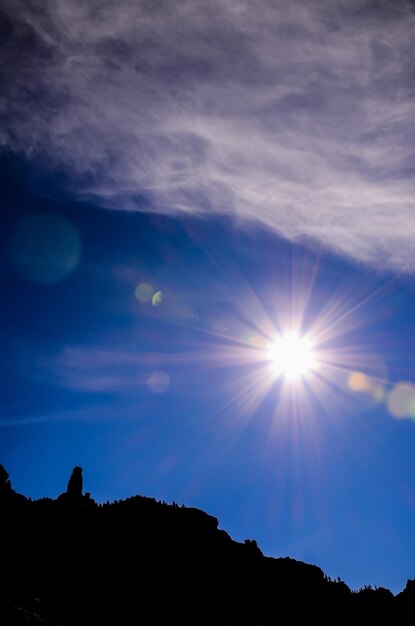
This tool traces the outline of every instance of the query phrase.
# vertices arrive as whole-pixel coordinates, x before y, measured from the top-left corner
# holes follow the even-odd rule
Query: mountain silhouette
[[[113,626],[179,624],[231,626],[262,626],[306,619],[329,623],[342,622],[346,619],[391,619],[394,624],[406,622],[406,616],[415,609],[415,580],[409,580],[404,590],[395,596],[387,589],[366,587],[354,592],[341,580],[331,580],[319,567],[289,558],[265,557],[253,539],[240,544],[218,527],[218,519],[198,509],[160,502],[148,497],[138,496],[99,505],[88,494],[83,494],[82,469],[75,466],[66,489],[56,500],[48,498],[31,500],[13,490],[6,470],[0,465],[0,505],[1,515],[0,538],[0,623],[6,626],[75,626],[109,624]]]

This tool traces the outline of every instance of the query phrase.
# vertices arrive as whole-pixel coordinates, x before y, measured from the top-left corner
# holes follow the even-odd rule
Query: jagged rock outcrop
[[[72,471],[72,473],[68,482],[66,493],[67,496],[74,499],[78,499],[82,498],[83,485],[82,468],[78,466],[75,466]]]
[[[8,473],[5,469],[3,465],[0,465],[0,496],[7,495],[12,491],[11,484]]]
[[[59,501],[71,506],[94,506],[97,504],[91,498],[89,493],[83,494],[83,481],[82,468],[76,465],[73,469],[67,485],[67,490],[58,497],[58,501]]]
[[[12,500],[16,503],[22,503],[26,501],[26,499],[23,495],[19,494],[12,488],[11,483],[8,472],[5,470],[4,466],[0,464],[0,500]]]

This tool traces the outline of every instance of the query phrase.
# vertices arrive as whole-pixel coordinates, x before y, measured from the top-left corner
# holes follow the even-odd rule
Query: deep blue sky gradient
[[[327,345],[333,355],[348,355],[348,369],[381,375],[386,395],[401,380],[413,382],[415,369],[413,313],[415,305],[415,283],[411,275],[397,275],[343,259],[304,239],[290,243],[254,224],[222,216],[176,218],[147,213],[144,199],[141,212],[112,211],[72,196],[66,180],[46,174],[43,164],[7,155],[1,161],[2,228],[1,233],[1,373],[0,460],[10,473],[14,489],[33,498],[58,495],[64,488],[73,465],[83,466],[85,488],[99,502],[141,494],[198,507],[218,517],[220,526],[238,541],[253,537],[267,556],[289,556],[319,565],[329,576],[340,577],[354,589],[366,584],[383,585],[397,593],[415,573],[415,424],[409,419],[394,419],[386,402],[366,402],[363,396],[333,382],[310,380],[305,403],[297,412],[289,403],[280,403],[284,384],[277,379],[268,391],[257,382],[256,374],[267,358],[252,338],[264,335],[290,308],[295,316],[304,303],[304,332],[317,321],[324,326],[322,311],[332,308],[337,331]],[[54,283],[44,284],[25,278],[10,258],[15,230],[24,215],[62,214],[78,232],[81,243],[80,263],[68,276]],[[136,301],[134,288],[144,281],[165,294],[158,307]],[[170,381],[166,390],[152,391],[147,382],[153,371],[166,373]]]
[[[415,6],[411,0],[255,0],[157,0],[107,0],[102,4],[89,0],[3,0],[0,9],[0,296],[0,393],[0,460],[10,473],[15,489],[33,498],[57,495],[64,490],[73,465],[84,467],[85,488],[100,502],[138,493],[201,508],[218,517],[220,526],[237,540],[256,539],[265,554],[306,560],[355,588],[371,583],[398,592],[415,573],[414,517],[415,513],[415,185],[413,148],[415,140]],[[273,369],[268,347],[276,333],[294,329],[314,338],[321,367],[291,387]],[[135,297],[142,283],[153,298],[154,304]]]

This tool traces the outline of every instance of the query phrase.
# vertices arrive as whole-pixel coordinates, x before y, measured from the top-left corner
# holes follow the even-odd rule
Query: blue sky
[[[63,0],[36,5],[21,1],[6,2],[3,11],[1,129],[0,140],[2,217],[1,242],[1,375],[0,460],[10,473],[15,488],[30,497],[55,496],[63,490],[73,465],[84,466],[85,487],[100,502],[139,493],[206,509],[236,539],[254,538],[268,556],[291,556],[320,566],[329,576],[340,577],[354,589],[368,583],[399,591],[415,573],[415,543],[412,530],[415,513],[415,369],[413,313],[415,304],[415,208],[413,198],[413,38],[415,15],[409,2],[336,2],[248,3],[235,1],[158,3],[108,1],[100,4]],[[290,383],[273,366],[269,347],[279,335],[294,330],[311,338],[319,367]]]

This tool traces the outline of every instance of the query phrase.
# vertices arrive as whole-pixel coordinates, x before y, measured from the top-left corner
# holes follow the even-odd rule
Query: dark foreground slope
[[[318,567],[286,558],[275,559],[264,556],[254,542],[237,543],[218,527],[217,519],[197,509],[168,505],[140,496],[99,506],[87,495],[82,495],[82,475],[74,471],[66,492],[56,500],[45,499],[31,501],[13,491],[4,471],[0,473],[1,532],[0,537],[0,623],[6,626],[20,625],[73,626],[104,624],[126,626],[130,624],[169,624],[266,625],[307,618],[333,623],[349,618],[391,618],[395,624],[403,622],[404,615],[415,608],[415,593],[410,580],[404,592],[395,597],[386,589],[366,589],[354,594],[343,582],[330,581]]]

